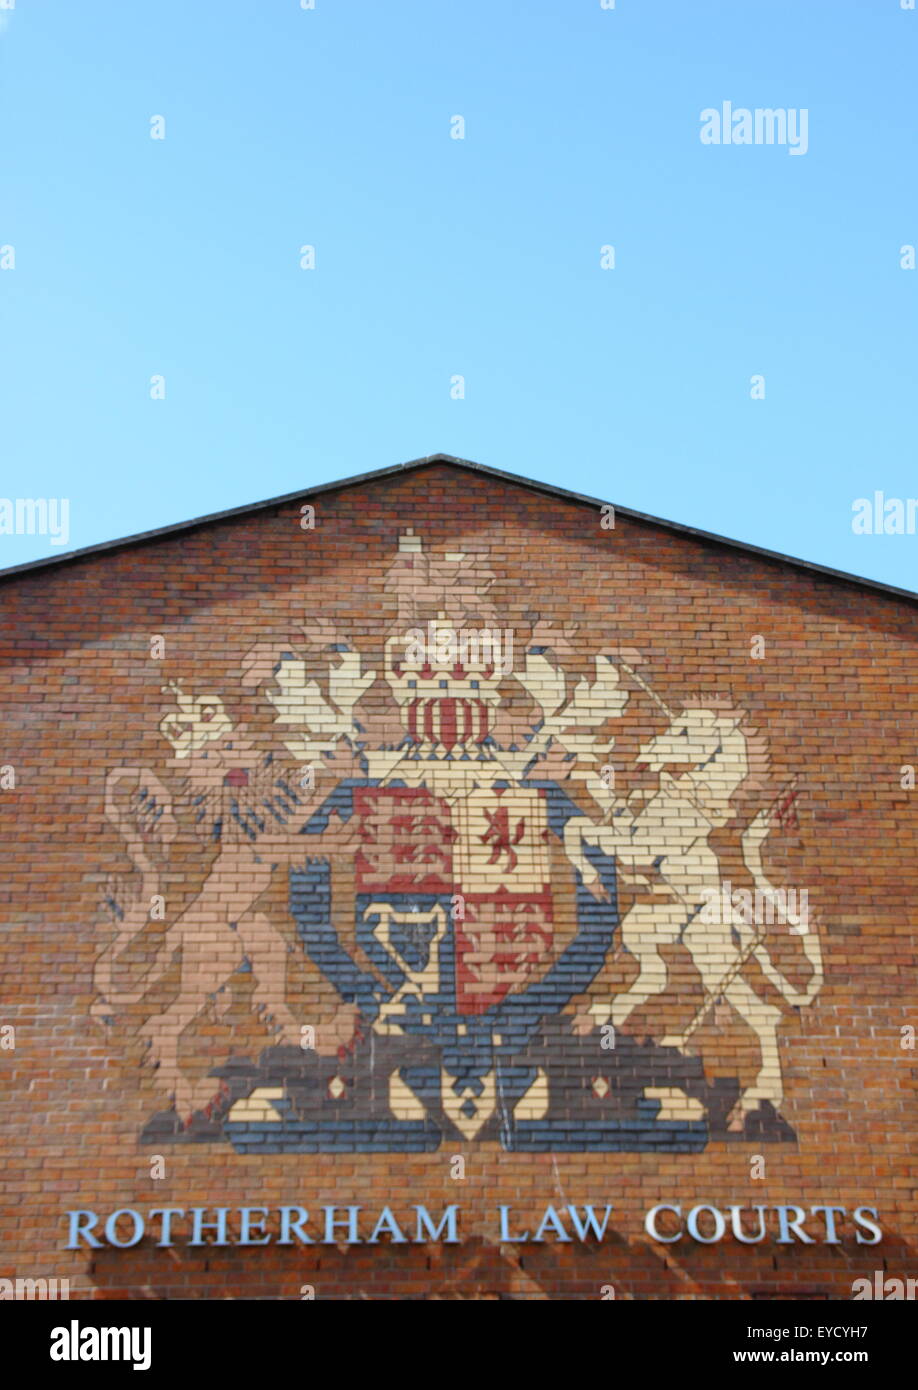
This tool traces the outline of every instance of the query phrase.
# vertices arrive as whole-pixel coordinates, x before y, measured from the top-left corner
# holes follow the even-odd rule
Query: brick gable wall
[[[902,768],[917,764],[914,604],[621,516],[606,530],[596,510],[442,464],[316,497],[313,530],[293,504],[10,580],[2,587],[2,757],[16,781],[0,793],[6,828],[0,1026],[7,1026],[1,1276],[69,1277],[74,1295],[120,1297],[429,1297],[849,1297],[857,1276],[917,1274],[915,1181],[909,1162],[915,1129],[915,795]],[[809,930],[780,921],[698,924],[700,889],[755,891],[750,827],[765,813],[761,866],[769,885],[808,893]],[[428,622],[502,634],[505,676],[429,664],[411,675],[395,648]],[[193,1208],[229,1207],[227,1245],[193,1244]],[[155,1219],[135,1245],[130,1215],[103,1234],[109,1214],[179,1207],[169,1245]],[[418,1204],[437,1225],[449,1205],[459,1204],[458,1243],[416,1242]],[[612,1207],[604,1240],[579,1240],[569,1206]],[[99,1247],[67,1250],[67,1211],[96,1212]],[[723,1239],[693,1240],[685,1221],[699,1205],[727,1213]],[[730,1206],[750,1212],[764,1206],[765,1240],[743,1245],[730,1230]],[[282,1208],[298,1206],[314,1243],[279,1244]],[[329,1207],[359,1206],[358,1242],[345,1250],[346,1212],[323,1244]],[[781,1209],[799,1205],[812,1245],[781,1229]],[[267,1208],[247,1220],[264,1247],[240,1245],[240,1208]],[[682,1209],[660,1216],[657,1241],[644,1232],[645,1213],[663,1202]],[[853,1217],[861,1207],[879,1212],[881,1244]],[[823,1206],[836,1206],[839,1243],[828,1242]],[[702,1238],[719,1233],[716,1215],[697,1217]],[[655,739],[660,766],[637,761]]]

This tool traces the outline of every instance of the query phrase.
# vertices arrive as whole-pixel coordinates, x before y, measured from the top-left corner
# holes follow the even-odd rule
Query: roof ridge
[[[90,557],[173,536],[243,515],[251,515],[299,500],[356,486],[420,468],[442,464],[470,470],[550,496],[592,507],[613,506],[616,514],[646,524],[656,526],[706,542],[725,546],[772,561],[803,569],[854,585],[912,601],[918,601],[918,593],[878,581],[644,513],[583,494],[456,456],[437,453],[393,465],[195,518],[13,566],[0,570],[0,582],[22,575],[56,567]]]

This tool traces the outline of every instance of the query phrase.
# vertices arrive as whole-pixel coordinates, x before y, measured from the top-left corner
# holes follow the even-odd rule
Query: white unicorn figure
[[[743,724],[744,712],[732,706],[689,701],[679,716],[671,715],[668,729],[642,746],[636,760],[659,774],[659,789],[636,814],[621,799],[611,799],[604,821],[584,823],[584,818],[571,818],[565,830],[565,849],[581,872],[585,886],[597,896],[604,894],[597,874],[582,850],[590,843],[615,856],[625,876],[659,895],[659,902],[637,902],[622,919],[622,943],[636,957],[640,970],[628,988],[609,999],[595,1001],[590,1011],[596,1022],[621,1026],[639,1005],[665,991],[669,974],[659,948],[679,942],[687,948],[704,987],[704,1005],[681,1035],[662,1037],[660,1045],[683,1049],[714,1003],[727,1001],[754,1031],[759,1042],[761,1065],[753,1084],[742,1093],[729,1120],[731,1130],[743,1129],[743,1116],[767,1099],[777,1110],[784,1096],[777,1035],[782,1008],[765,1001],[741,974],[750,958],[789,1005],[809,1005],[824,981],[818,932],[802,927],[801,942],[812,972],[804,989],[796,989],[775,966],[764,942],[764,931],[730,906],[714,920],[701,908],[721,893],[720,864],[708,837],[732,818],[730,800],[750,773],[750,761],[764,765],[764,741]],[[770,905],[769,917],[801,934],[800,922],[785,911],[785,895],[772,887],[762,868],[762,848],[774,821],[768,808],[754,816],[741,837],[744,860],[762,900]],[[674,777],[664,770],[671,764],[690,765],[690,770]],[[656,869],[654,882],[640,871]]]

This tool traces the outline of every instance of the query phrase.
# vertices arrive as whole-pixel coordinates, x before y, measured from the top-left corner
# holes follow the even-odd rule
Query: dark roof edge
[[[294,502],[379,480],[407,471],[444,463],[499,479],[548,496],[593,507],[612,505],[617,515],[777,562],[810,571],[843,582],[914,602],[918,601],[918,593],[871,579],[640,512],[585,495],[468,460],[443,454],[429,456],[289,493],[256,503],[247,504],[156,529],[123,537],[0,570],[0,582],[35,571],[54,568],[86,558],[185,533],[239,516],[250,515]]]

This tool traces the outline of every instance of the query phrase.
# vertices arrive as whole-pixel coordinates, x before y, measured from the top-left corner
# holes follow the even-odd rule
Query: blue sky
[[[918,497],[915,457],[918,273],[900,268],[900,246],[918,243],[915,83],[918,15],[892,0],[620,0],[608,11],[596,0],[319,0],[307,11],[295,0],[159,0],[154,4],[21,0],[0,12],[0,245],[15,247],[15,267],[0,271],[0,497],[69,497],[71,549],[442,451],[910,589],[918,589],[918,535],[853,535],[852,502],[860,496]],[[700,112],[723,104],[808,111],[808,148],[702,145]],[[0,566],[62,553],[46,536],[0,536]],[[315,270],[300,269],[300,246],[316,246]],[[615,246],[615,269],[600,268],[601,246]],[[151,140],[151,117],[165,117],[165,139]],[[765,399],[751,399],[751,377],[765,376]],[[152,377],[165,377],[165,399],[150,399]],[[449,136],[454,115],[465,118],[465,139]],[[455,375],[465,377],[465,399],[450,398]]]

